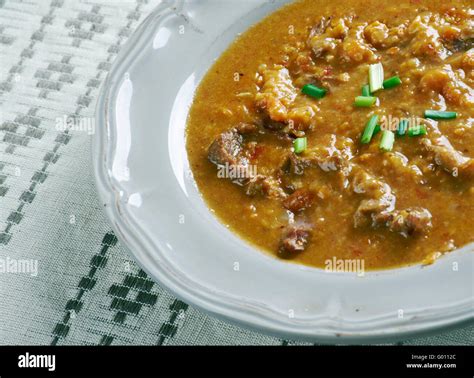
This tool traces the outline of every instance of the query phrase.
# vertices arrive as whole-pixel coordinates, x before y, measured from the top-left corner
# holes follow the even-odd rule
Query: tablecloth
[[[92,173],[90,148],[94,130],[93,115],[98,90],[120,49],[137,26],[160,0],[0,0],[0,306],[0,344],[71,345],[284,345],[298,343],[249,331],[213,318],[179,300],[151,280],[133,261],[125,246],[121,244],[111,230],[97,197]],[[460,345],[473,343],[474,326],[431,337],[402,341],[406,344]],[[89,122],[66,124],[69,119]]]

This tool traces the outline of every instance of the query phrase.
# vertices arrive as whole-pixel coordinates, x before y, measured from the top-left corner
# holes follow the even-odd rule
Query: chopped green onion
[[[362,88],[362,96],[369,96],[371,95],[370,90],[370,86],[368,85],[364,85]]]
[[[394,143],[395,139],[395,134],[391,131],[387,130],[383,130],[381,139],[380,144],[379,146],[382,151],[386,151],[387,152],[392,150],[393,148]]]
[[[298,138],[294,140],[293,144],[294,148],[294,152],[298,154],[303,152],[306,150],[307,146],[307,138],[305,137],[301,137],[303,138]]]
[[[402,83],[401,79],[397,76],[395,76],[383,81],[383,88],[386,89],[394,88]]]
[[[425,110],[424,114],[425,118],[427,118],[437,120],[446,120],[455,119],[457,116],[457,112],[445,111]]]
[[[405,135],[408,128],[409,123],[408,120],[404,119],[402,119],[401,121],[400,119],[397,129],[397,135],[399,136],[403,136]]]
[[[369,66],[369,80],[370,92],[373,93],[381,89],[383,89],[384,71],[383,66],[381,63],[376,63],[378,64],[373,64]]]
[[[376,97],[368,96],[357,96],[355,99],[354,105],[358,107],[369,107],[375,104],[377,99]]]
[[[361,143],[366,144],[368,144],[372,138],[374,133],[375,127],[376,129],[378,119],[378,115],[373,115],[368,122],[364,130],[363,134],[361,138]]]
[[[326,89],[320,88],[316,86],[311,84],[306,84],[302,89],[302,93],[303,93],[309,96],[317,98],[322,98],[326,95],[327,91]]]
[[[424,135],[428,134],[427,133],[427,129],[425,125],[418,125],[420,126],[410,127],[408,130],[408,134],[410,137],[414,137]]]
[[[374,127],[373,137],[378,134],[381,130],[381,125],[377,124],[375,128]]]

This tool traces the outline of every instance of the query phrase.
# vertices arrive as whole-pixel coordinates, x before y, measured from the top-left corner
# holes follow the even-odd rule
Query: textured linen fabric
[[[90,130],[73,126],[64,131],[57,123],[67,117],[82,120],[93,120],[94,107],[99,87],[122,45],[142,20],[158,4],[160,0],[0,0],[0,259],[33,260],[38,262],[38,273],[0,273],[0,344],[67,345],[286,345],[295,343],[252,332],[212,318],[178,300],[147,277],[132,260],[125,247],[119,243],[110,228],[97,197],[93,181],[90,152],[91,142]],[[405,341],[406,344],[472,344],[474,327],[470,327],[433,337]]]

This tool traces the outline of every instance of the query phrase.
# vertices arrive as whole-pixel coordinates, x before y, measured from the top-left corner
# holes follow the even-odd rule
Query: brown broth
[[[425,184],[414,182],[413,176],[387,163],[385,154],[378,150],[379,134],[369,146],[359,146],[358,141],[367,121],[368,114],[375,111],[385,114],[397,114],[401,108],[408,109],[411,114],[422,114],[425,109],[432,109],[441,99],[432,93],[419,90],[420,77],[404,64],[408,60],[409,46],[401,44],[399,54],[388,55],[385,50],[381,52],[386,78],[398,74],[404,81],[403,86],[377,93],[381,104],[377,109],[353,108],[354,97],[360,94],[360,87],[367,82],[367,63],[351,65],[335,62],[330,65],[338,73],[348,72],[351,80],[334,85],[330,94],[321,100],[317,100],[319,108],[317,127],[306,133],[309,145],[316,145],[323,135],[332,133],[352,138],[357,144],[357,159],[364,155],[363,165],[390,185],[397,199],[397,207],[423,206],[432,213],[433,229],[425,235],[406,237],[383,228],[354,228],[353,215],[360,200],[354,195],[340,192],[335,174],[315,169],[307,172],[301,179],[306,186],[316,182],[328,189],[329,197],[316,202],[308,214],[314,226],[311,242],[305,251],[294,256],[291,261],[317,267],[324,267],[326,259],[364,259],[366,269],[385,269],[429,261],[439,252],[446,252],[474,241],[474,191],[470,181],[453,177],[439,168],[433,169],[422,155],[416,139],[405,137],[396,140],[394,150],[407,158],[422,170],[426,180]],[[253,97],[257,91],[255,77],[261,63],[269,65],[283,62],[286,55],[285,46],[307,41],[309,28],[316,24],[321,16],[341,17],[350,13],[357,15],[358,21],[411,22],[423,9],[436,12],[449,6],[470,7],[470,1],[414,1],[332,0],[296,1],[272,14],[240,36],[215,63],[201,82],[190,111],[187,128],[187,150],[192,170],[202,196],[221,221],[237,234],[264,251],[276,256],[286,213],[280,203],[263,196],[248,197],[241,187],[217,176],[216,167],[207,160],[208,147],[219,134],[242,121],[249,121],[243,106],[248,108],[251,116],[257,114]],[[473,108],[464,104],[446,103],[449,109],[459,113],[457,120],[439,122],[439,128],[457,149],[467,156],[474,156]],[[261,158],[259,164],[263,169],[281,164],[290,146],[269,133],[260,137],[259,143],[268,147],[271,152]],[[422,59],[421,74],[446,63],[436,60]],[[240,81],[233,80],[235,72],[240,73]],[[290,26],[294,27],[295,33],[289,34]],[[247,92],[252,95],[235,96]]]

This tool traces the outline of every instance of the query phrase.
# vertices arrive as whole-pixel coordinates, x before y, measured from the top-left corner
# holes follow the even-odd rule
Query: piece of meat
[[[376,53],[376,49],[367,43],[364,37],[364,31],[366,27],[365,22],[364,24],[354,25],[349,31],[347,36],[341,45],[341,52],[340,56],[343,61],[350,62],[363,63],[361,62],[370,63],[374,63],[378,61],[379,57]]]
[[[261,175],[257,175],[249,180],[246,184],[246,188],[245,191],[248,196],[263,195],[269,198],[276,199],[285,199],[287,196],[286,192],[283,189],[279,181],[273,177]]]
[[[291,153],[287,158],[284,164],[283,163],[282,171],[287,174],[302,175],[303,175],[304,171],[306,167],[310,166],[311,162],[309,160],[299,157],[294,153]]]
[[[390,214],[389,219],[387,219],[387,224],[390,230],[401,234],[407,237],[415,233],[426,233],[432,226],[432,214],[426,209],[418,207],[408,208],[400,211],[396,211]]]
[[[243,135],[250,134],[254,133],[258,131],[258,125],[257,125],[254,123],[248,123],[242,122],[235,126],[236,131],[240,134]]]
[[[452,40],[445,43],[446,47],[453,53],[455,53],[467,51],[474,48],[474,38],[470,37],[472,38],[457,38]]]
[[[474,178],[474,159],[465,156],[454,148],[448,139],[443,135],[441,133],[434,122],[429,124],[430,126],[430,132],[428,132],[427,136],[421,139],[421,143],[428,153],[429,157],[433,158],[434,163],[455,177],[470,178]]]
[[[305,210],[313,205],[315,197],[313,193],[307,189],[298,189],[292,194],[286,198],[283,202],[283,206],[287,209],[294,213]]]
[[[239,177],[231,177],[223,176],[232,180],[232,182],[245,188],[245,193],[250,196],[263,195],[275,199],[283,199],[287,197],[286,192],[282,189],[278,180],[273,177],[259,174],[256,173],[249,164],[248,158],[245,155],[244,141],[242,135],[238,132],[238,128],[248,131],[247,125],[240,124],[239,126],[224,132],[219,135],[210,146],[208,150],[208,159],[220,169],[224,168],[228,169],[229,173],[237,173]],[[257,147],[253,146],[254,151]]]
[[[377,48],[386,47],[385,42],[387,39],[389,34],[389,30],[387,26],[379,21],[375,21],[367,26],[364,31],[364,35],[370,44]]]
[[[319,23],[312,30],[309,36],[308,45],[316,58],[327,57],[334,57],[337,53],[340,46],[345,37],[347,36],[352,17],[346,17],[344,18],[328,19],[322,18]]]
[[[364,195],[369,198],[362,200],[354,215],[354,226],[357,228],[370,226],[375,227],[382,226],[387,227],[390,231],[398,233],[406,237],[410,236],[416,233],[426,233],[432,226],[431,220],[432,218],[430,211],[420,207],[410,208],[399,210],[395,210],[396,198],[389,185],[376,178],[367,172],[358,167],[354,166],[352,170],[352,188],[355,193]]]
[[[354,143],[352,139],[331,134],[325,134],[314,146],[310,148],[302,155],[290,154],[284,166],[283,170],[288,173],[299,175],[304,173],[305,168],[312,167],[318,167],[326,172],[335,171],[340,171],[346,176],[350,170],[350,161],[354,156]]]
[[[319,21],[311,30],[309,36],[310,39],[316,36],[318,36],[324,33],[329,25],[331,20],[330,18],[322,17],[321,17]]]
[[[297,96],[297,90],[293,85],[288,69],[282,66],[276,66],[272,69],[268,69],[265,65],[261,70],[261,73],[263,81],[263,86],[260,92],[256,96],[255,100],[258,107],[266,111],[271,119],[278,122],[288,122],[288,113],[290,108]]]
[[[314,100],[300,93],[300,90],[295,87],[289,72],[287,68],[279,65],[274,65],[271,69],[264,65],[259,70],[261,78],[260,89],[255,97],[255,101],[257,108],[264,112],[272,122],[265,122],[267,128],[280,130],[282,125],[287,128],[286,132],[290,133],[294,130],[304,131],[313,125],[315,116],[319,110]]]
[[[236,165],[238,162],[238,156],[242,150],[242,146],[243,140],[242,135],[238,133],[236,129],[234,128],[219,135],[210,146],[208,150],[208,158],[213,164],[220,165]]]
[[[420,81],[420,86],[423,91],[433,91],[440,94],[450,103],[458,105],[462,105],[470,107],[474,107],[474,89],[464,82],[464,76],[459,73],[459,71],[454,71],[451,65],[447,64],[440,68],[432,69],[426,72],[422,77]]]
[[[306,158],[317,164],[324,172],[335,171],[346,171],[350,166],[349,162],[353,157],[354,143],[352,139],[339,136],[335,134],[326,134],[318,144],[313,148],[307,151]]]
[[[301,252],[305,250],[310,240],[311,236],[312,227],[309,223],[302,222],[295,223],[290,225],[286,228],[280,241],[279,248],[279,253],[284,257],[292,257],[297,253]]]
[[[441,22],[439,14],[434,14],[430,12],[423,12],[414,19],[408,27],[408,31],[412,39],[410,46],[410,50],[414,56],[437,58],[443,60],[449,56],[449,52],[442,43],[442,39],[437,28],[437,27]]]
[[[354,165],[351,177],[351,186],[354,193],[364,195],[368,198],[361,201],[354,215],[354,226],[357,228],[371,226],[376,226],[385,223],[385,216],[395,210],[396,199],[389,185],[376,178],[361,168]]]

